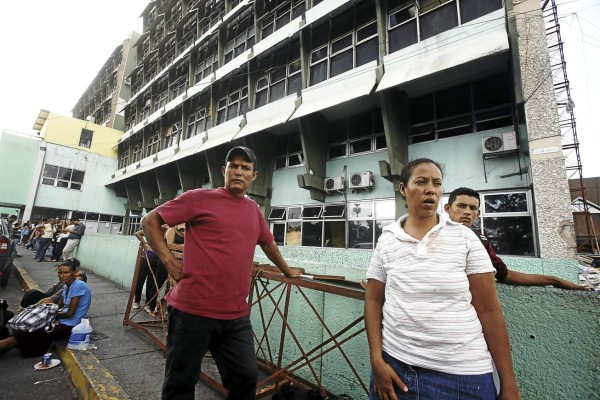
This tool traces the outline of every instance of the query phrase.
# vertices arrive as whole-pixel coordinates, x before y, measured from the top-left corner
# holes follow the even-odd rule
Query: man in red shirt
[[[243,400],[256,398],[257,370],[252,329],[249,316],[250,309],[246,299],[250,291],[252,265],[256,244],[260,245],[265,254],[287,277],[300,277],[302,269],[290,269],[282,257],[257,204],[245,195],[257,175],[255,153],[247,147],[239,146],[229,150],[222,170],[225,186],[217,189],[197,189],[188,191],[148,213],[141,221],[146,239],[163,263],[171,276],[178,282],[165,298],[170,306],[168,321],[167,354],[162,399],[193,399],[195,386],[199,379],[203,357],[209,349],[219,369],[223,385],[229,392],[227,399]],[[186,223],[186,236],[183,262],[172,255],[167,246],[160,227],[164,223],[171,226]]]
[[[493,265],[496,270],[496,278],[498,282],[513,285],[542,286],[546,286],[550,285],[558,288],[574,290],[590,290],[585,286],[576,284],[554,276],[523,273],[509,270],[500,257],[497,256],[488,238],[479,231],[475,231],[488,253]],[[451,191],[448,202],[444,207],[445,211],[449,214],[451,220],[455,222],[461,223],[470,229],[479,216],[480,196],[478,192],[472,189],[462,187]]]

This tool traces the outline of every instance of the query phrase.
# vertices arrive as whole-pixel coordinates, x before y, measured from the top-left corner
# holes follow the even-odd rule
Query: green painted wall
[[[600,347],[596,344],[599,332],[600,310],[597,294],[590,292],[575,292],[543,287],[519,287],[497,285],[509,331],[517,379],[524,399],[593,399],[600,393]],[[317,313],[321,315],[331,332],[335,332],[362,315],[362,302],[305,289],[294,288],[291,292],[289,322],[305,353],[330,336],[322,329],[304,296],[310,299]],[[87,234],[82,241],[78,255],[84,268],[106,277],[126,287],[131,285],[138,243],[134,237],[96,234]],[[290,265],[304,267],[308,272],[344,275],[349,279],[358,280],[363,278],[371,256],[371,250],[353,250],[294,247],[284,247],[280,250]],[[356,399],[365,398],[352,372],[343,360],[343,356],[337,349],[314,362],[312,370],[306,366],[295,372],[308,380],[315,374],[321,378],[325,386],[334,393],[349,393]],[[573,260],[549,260],[511,257],[504,259],[509,266],[517,271],[553,274],[576,282],[578,267]],[[364,381],[368,383],[370,368],[366,338],[364,333],[343,343],[342,348]],[[274,354],[278,353],[281,330],[281,318],[276,314],[266,319],[270,326],[267,336],[263,334],[259,308],[255,305],[252,318],[256,334],[263,346],[269,346]],[[288,332],[283,357],[284,362],[295,359],[301,352]],[[273,315],[274,306],[268,298],[260,302],[266,315]],[[282,306],[285,298],[279,288],[272,300]],[[258,247],[255,260],[263,263],[268,261]],[[361,328],[360,324],[347,332],[346,337]],[[268,287],[274,287],[275,282],[268,282]]]
[[[0,203],[16,204],[25,205],[27,201],[31,180],[38,155],[41,142],[39,138],[13,134],[5,132],[0,132],[0,171],[9,172],[0,174]],[[14,184],[17,182],[21,184]]]

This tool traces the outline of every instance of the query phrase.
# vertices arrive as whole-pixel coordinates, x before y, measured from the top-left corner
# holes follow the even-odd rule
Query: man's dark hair
[[[463,195],[465,195],[476,198],[480,202],[480,193],[470,188],[464,187],[459,187],[451,192],[449,196],[448,205],[452,205],[458,196]]]
[[[79,218],[75,217],[73,217],[72,219],[71,217],[71,222],[75,221],[79,222],[80,221]]]
[[[11,215],[7,218],[11,219],[15,219],[15,221],[18,217],[15,215]]]
[[[400,178],[400,182],[401,182],[407,185],[413,170],[417,166],[421,164],[425,164],[427,163],[435,165],[440,171],[443,177],[444,173],[443,172],[443,167],[437,162],[428,158],[420,158],[411,161],[405,165],[401,172]]]

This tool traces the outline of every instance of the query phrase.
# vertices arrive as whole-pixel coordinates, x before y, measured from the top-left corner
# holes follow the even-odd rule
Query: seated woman
[[[25,308],[29,306],[37,303],[46,298],[51,298],[53,303],[58,304],[62,296],[62,291],[64,287],[64,283],[60,281],[53,285],[45,292],[35,289],[30,290],[25,293],[22,298],[20,303],[21,307]],[[70,260],[76,265],[75,278],[84,282],[87,282],[87,276],[85,272],[79,269],[80,263],[77,259]]]
[[[16,333],[15,335],[0,341],[0,354],[1,354],[15,347],[20,348],[22,358],[40,356],[47,352],[54,340],[68,339],[73,328],[80,323],[82,318],[87,314],[91,303],[91,293],[90,289],[86,283],[80,280],[76,279],[75,274],[79,262],[75,260],[67,260],[58,267],[57,271],[60,282],[64,284],[62,295],[58,304],[59,310],[53,331],[47,332],[43,329],[29,333]],[[51,303],[52,299],[48,298],[41,301],[47,303]]]

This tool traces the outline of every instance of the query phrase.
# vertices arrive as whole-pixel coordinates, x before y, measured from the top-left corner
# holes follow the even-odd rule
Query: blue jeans
[[[492,373],[477,375],[458,375],[440,372],[406,364],[390,356],[384,352],[382,357],[393,368],[400,378],[408,386],[409,392],[403,392],[395,386],[395,392],[399,400],[456,400],[460,399],[479,400],[487,400],[496,399],[496,392],[493,380]],[[373,375],[371,376],[369,400],[380,400],[374,389]]]

